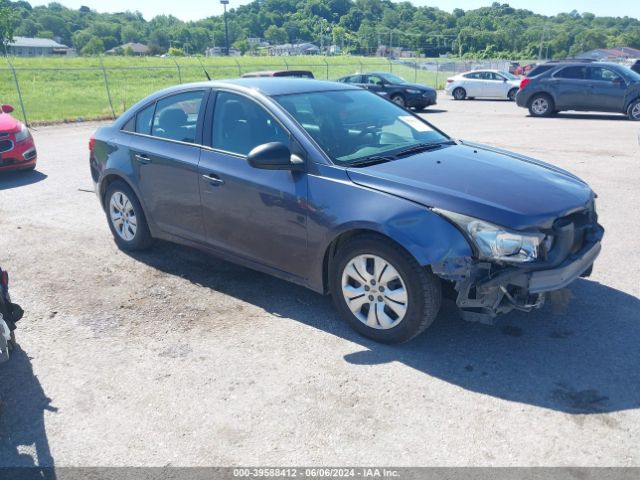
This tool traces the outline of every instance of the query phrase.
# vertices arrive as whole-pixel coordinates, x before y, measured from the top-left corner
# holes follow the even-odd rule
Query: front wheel
[[[508,100],[511,101],[515,101],[516,95],[518,91],[518,89],[516,88],[512,88],[508,93]]]
[[[466,97],[466,92],[464,88],[458,87],[453,92],[453,98],[456,100],[464,100]]]
[[[535,94],[532,98],[529,104],[529,111],[532,116],[537,117],[548,117],[554,113],[555,106],[553,100],[548,95],[544,94]]]
[[[636,121],[640,121],[640,99],[638,99],[631,103],[629,107],[628,112],[628,118],[631,120]]]
[[[383,343],[396,343],[405,342],[417,336],[432,324],[436,317],[441,303],[441,287],[439,279],[427,269],[420,266],[411,255],[398,245],[383,238],[372,236],[361,236],[350,241],[339,249],[332,263],[330,282],[330,288],[336,307],[352,328],[364,336]]]

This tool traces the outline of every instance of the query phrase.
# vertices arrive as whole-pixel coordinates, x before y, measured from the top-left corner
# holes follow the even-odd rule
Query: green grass
[[[205,80],[202,63],[212,79],[233,78],[250,71],[281,69],[307,69],[312,71],[317,78],[334,80],[345,75],[362,71],[391,71],[411,81],[441,88],[449,72],[436,72],[420,70],[390,62],[383,58],[365,57],[241,57],[177,58],[133,57],[15,58],[0,60],[0,102],[14,104],[17,117],[23,117],[11,64],[15,70],[29,124],[111,118],[112,113],[106,86],[108,84],[115,115],[120,115],[134,103],[157,90],[177,84]]]

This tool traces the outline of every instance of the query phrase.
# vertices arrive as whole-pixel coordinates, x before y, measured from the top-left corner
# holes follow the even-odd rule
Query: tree
[[[14,25],[14,15],[9,5],[4,0],[0,0],[0,45],[5,56],[7,55],[8,45],[12,42],[15,28]]]
[[[282,44],[286,42],[288,37],[287,33],[285,29],[281,27],[277,27],[274,25],[270,25],[272,26],[268,27],[264,34],[265,39],[272,44]]]
[[[95,36],[92,36],[82,49],[81,52],[84,55],[97,55],[103,53],[105,50],[104,42],[99,38]]]

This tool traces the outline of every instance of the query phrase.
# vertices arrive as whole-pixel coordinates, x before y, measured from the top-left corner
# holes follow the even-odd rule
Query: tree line
[[[574,11],[549,17],[495,2],[491,6],[470,10],[456,9],[451,13],[429,6],[417,7],[406,1],[396,3],[389,0],[255,0],[251,3],[229,10],[228,15],[230,45],[245,54],[259,53],[259,46],[248,39],[261,38],[272,44],[310,42],[320,45],[337,45],[343,53],[374,54],[380,45],[405,48],[418,55],[435,56],[446,54],[468,58],[532,58],[541,55],[548,58],[564,58],[590,49],[620,46],[640,48],[640,20],[628,17],[599,17],[590,13]],[[4,46],[15,36],[54,38],[85,55],[95,55],[129,42],[148,44],[151,54],[162,54],[171,50],[172,54],[203,54],[207,48],[225,45],[225,31],[222,16],[213,16],[201,20],[185,22],[171,15],[159,15],[147,21],[140,12],[100,13],[85,6],[78,9],[70,9],[56,2],[34,8],[26,1],[0,0],[0,40]]]

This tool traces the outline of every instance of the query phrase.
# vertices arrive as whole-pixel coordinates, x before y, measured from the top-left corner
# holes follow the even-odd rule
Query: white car
[[[467,98],[483,97],[492,98],[507,99],[513,101],[519,88],[520,82],[519,78],[507,72],[492,70],[476,70],[457,75],[448,79],[445,88],[445,94],[452,95],[455,100],[463,100]]]

